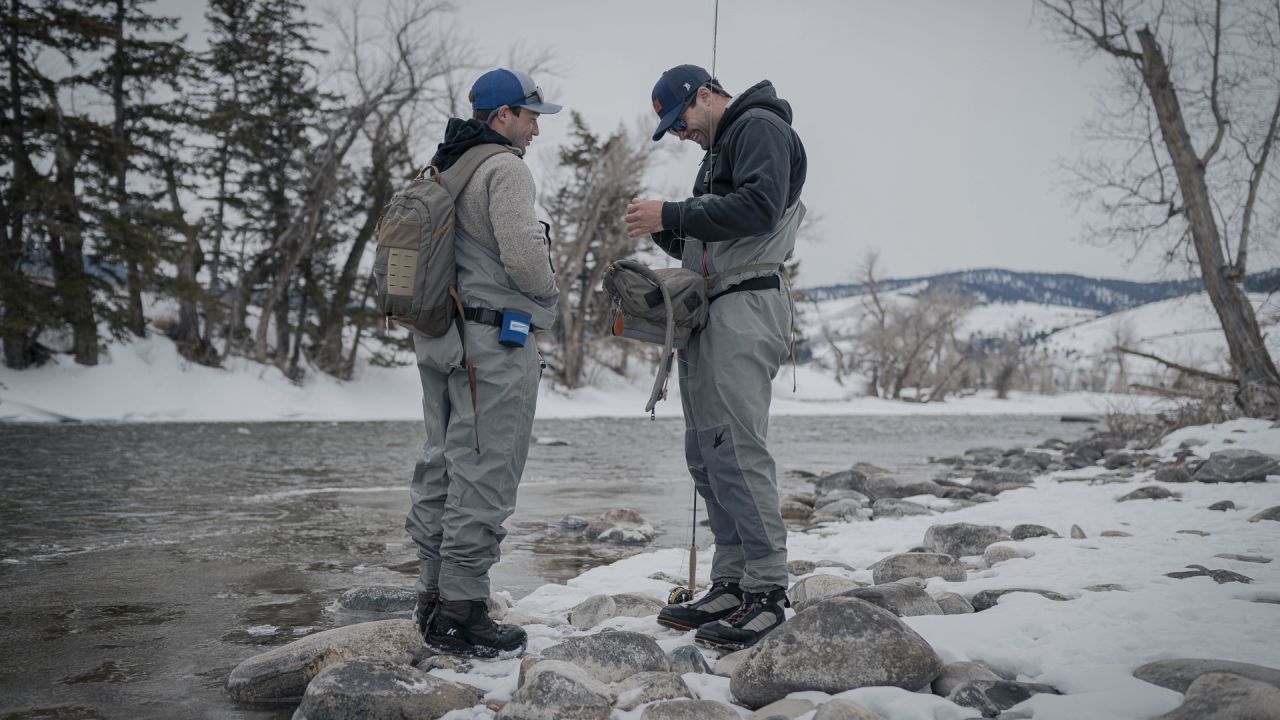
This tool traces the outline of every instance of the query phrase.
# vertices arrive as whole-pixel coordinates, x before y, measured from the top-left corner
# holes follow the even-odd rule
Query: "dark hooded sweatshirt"
[[[693,199],[664,203],[662,210],[663,230],[652,237],[670,255],[681,258],[683,250],[683,237],[688,236],[710,243],[723,242],[768,231],[777,225],[786,209],[798,201],[805,181],[808,160],[803,145],[791,126],[792,114],[789,103],[777,97],[772,82],[764,80],[749,88],[729,104],[716,129],[712,151],[704,155],[693,190]],[[713,156],[715,172],[711,176]]]
[[[485,124],[475,119],[464,120],[459,118],[449,118],[446,128],[444,141],[438,144],[437,150],[431,161],[431,165],[436,167],[441,172],[446,171],[469,149],[477,145],[491,143],[510,146],[511,141]]]

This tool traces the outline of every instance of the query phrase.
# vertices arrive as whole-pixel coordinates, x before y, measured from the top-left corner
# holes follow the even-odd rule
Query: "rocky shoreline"
[[[1260,588],[1280,587],[1271,563],[1280,543],[1280,494],[1266,477],[1280,475],[1280,461],[1246,446],[1251,439],[1280,435],[1264,423],[1212,443],[1196,436],[1197,427],[1182,429],[1154,448],[1134,448],[1121,439],[1099,433],[1072,444],[1052,439],[1030,448],[980,448],[934,461],[941,470],[933,480],[909,479],[864,463],[823,477],[793,471],[784,482],[784,511],[793,537],[790,598],[794,615],[755,647],[721,657],[692,645],[692,634],[662,628],[653,621],[666,596],[661,589],[682,581],[660,570],[614,592],[585,593],[583,587],[549,586],[516,603],[496,595],[490,602],[492,615],[530,630],[530,648],[522,659],[488,662],[429,655],[406,616],[414,603],[411,588],[354,588],[339,599],[337,609],[353,617],[384,618],[327,630],[247,659],[232,671],[225,687],[234,700],[247,703],[298,703],[293,720],[423,718],[574,719],[783,718],[827,720],[910,717],[948,718],[1069,716],[1056,704],[1083,694],[1078,681],[991,653],[987,663],[960,655],[982,655],[930,642],[963,634],[966,646],[982,647],[983,616],[1017,620],[1019,631],[1053,636],[1052,618],[1059,609],[1095,602],[1103,594],[1131,592],[1132,576],[1070,588],[1060,583],[1002,583],[1003,568],[1032,567],[1043,558],[1106,554],[1103,538],[1122,552],[1145,531],[1137,522],[1097,529],[1091,517],[1064,518],[1052,506],[1007,523],[970,522],[966,516],[1006,501],[1085,489],[1139,519],[1153,503],[1183,503],[1207,488],[1221,489],[1222,499],[1193,509],[1218,522],[1269,527],[1271,541],[1214,554],[1215,564],[1159,562],[1174,565],[1141,581],[1144,593],[1191,582],[1198,593],[1220,585],[1255,583],[1242,567],[1264,570]],[[1200,657],[1190,645],[1185,655],[1131,665],[1128,680],[1163,688],[1146,701],[1147,718],[1280,718],[1280,670],[1260,664]],[[654,531],[636,512],[617,508],[592,522],[567,516],[559,526],[584,531],[584,541],[646,544]],[[844,533],[852,527],[861,539],[883,536],[887,547],[923,527],[916,539],[866,562],[845,562],[868,551],[845,550]],[[1280,593],[1259,592],[1254,602],[1273,608],[1271,637],[1280,626]],[[1192,526],[1154,540],[1162,546],[1213,534]],[[1114,707],[1090,717],[1125,717],[1125,709]],[[1249,488],[1250,501],[1232,497],[1231,488]],[[1026,576],[1053,578],[1052,567]]]

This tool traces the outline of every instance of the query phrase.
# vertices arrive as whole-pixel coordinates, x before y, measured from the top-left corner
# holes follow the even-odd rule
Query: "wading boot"
[[[485,600],[459,601],[455,602],[441,600],[431,618],[424,641],[428,648],[438,653],[483,658],[510,658],[519,656],[524,650],[527,642],[527,634],[520,626],[497,623],[489,617]]]
[[[694,630],[707,623],[719,620],[732,614],[741,604],[743,594],[736,580],[717,580],[700,599],[684,603],[667,605],[659,612],[657,620],[661,625],[683,631]]]
[[[741,605],[726,617],[705,624],[699,627],[694,639],[696,643],[710,648],[727,651],[733,651],[750,647],[785,620],[783,606],[790,606],[783,587],[761,593],[743,593]]]
[[[425,639],[428,627],[432,614],[434,613],[439,602],[439,596],[435,593],[429,593],[419,592],[417,595],[417,602],[413,612],[413,619],[420,635]]]

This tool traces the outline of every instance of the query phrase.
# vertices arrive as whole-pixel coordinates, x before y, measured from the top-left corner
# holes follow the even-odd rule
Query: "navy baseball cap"
[[[479,77],[473,85],[470,94],[473,109],[493,110],[502,106],[517,107],[525,107],[541,114],[554,114],[563,109],[561,105],[545,102],[541,90],[528,74],[503,68],[499,68],[488,72]]]
[[[663,73],[654,87],[651,96],[654,110],[661,118],[652,138],[655,142],[660,140],[683,111],[690,97],[704,84],[711,80],[710,74],[700,66],[687,64],[674,67]]]

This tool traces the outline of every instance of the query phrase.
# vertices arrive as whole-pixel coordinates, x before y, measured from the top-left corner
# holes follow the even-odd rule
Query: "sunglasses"
[[[687,123],[682,118],[677,117],[669,127],[668,132],[674,135],[685,132],[688,128]],[[696,102],[697,94],[695,89],[684,102],[681,111],[681,115],[685,112]]]

